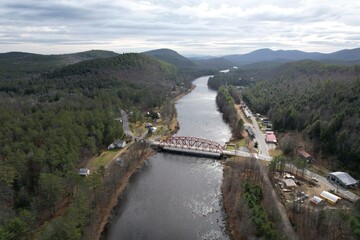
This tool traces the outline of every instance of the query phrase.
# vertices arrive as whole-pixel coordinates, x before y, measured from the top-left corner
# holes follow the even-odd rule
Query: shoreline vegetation
[[[119,197],[126,189],[130,179],[134,173],[136,173],[151,156],[155,154],[155,152],[147,146],[144,147],[147,149],[143,155],[139,159],[135,159],[136,163],[130,168],[124,174],[117,184],[119,184],[114,192],[110,198],[107,205],[102,209],[98,207],[97,209],[100,209],[98,215],[100,216],[95,220],[96,224],[90,224],[98,227],[88,227],[89,231],[85,233],[83,239],[89,239],[89,237],[94,237],[94,239],[100,239],[101,235],[105,232],[106,235],[106,223],[107,225],[113,209],[118,203]],[[172,118],[169,127],[170,131],[171,130],[170,134],[175,134],[179,129],[179,124],[177,120],[177,116],[176,111]],[[190,89],[185,92],[181,93],[172,99],[173,104],[180,99],[188,94],[197,87],[193,83]],[[109,171],[117,171],[116,164],[113,160],[108,167]],[[123,152],[124,155],[131,153],[131,146],[127,151]],[[96,231],[92,231],[92,228],[96,228]],[[114,175],[114,173],[112,174],[110,173],[109,175]]]

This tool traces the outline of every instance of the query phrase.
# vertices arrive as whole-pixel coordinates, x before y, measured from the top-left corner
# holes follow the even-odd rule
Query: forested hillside
[[[360,66],[341,66],[329,65],[313,61],[304,61],[295,63],[289,63],[265,73],[262,80],[246,89],[243,94],[243,99],[257,112],[268,115],[273,122],[274,129],[278,131],[291,130],[302,131],[305,138],[310,139],[313,143],[314,151],[318,153],[333,157],[339,160],[341,165],[351,171],[355,175],[359,178],[360,166],[360,77]]]
[[[77,63],[86,60],[114,57],[118,55],[117,53],[109,51],[97,50],[88,51],[70,54],[52,55],[44,55],[29,53],[18,52],[0,53],[0,78],[16,78],[29,76],[62,67],[66,65],[71,64]]]
[[[174,66],[140,54],[124,54],[111,58],[84,61],[52,71],[46,70],[40,75],[29,75],[17,77],[16,73],[4,72],[11,77],[0,77],[0,198],[0,239],[28,239],[35,235],[40,239],[71,239],[80,239],[83,229],[87,225],[102,184],[101,178],[102,172],[93,175],[87,179],[78,177],[78,170],[88,158],[96,154],[115,139],[124,137],[122,127],[115,119],[119,117],[120,108],[132,110],[136,113],[160,105],[172,93],[178,93],[186,89],[190,82],[182,76]],[[69,205],[69,209],[64,217],[50,223],[40,232],[36,232],[40,225],[53,217],[60,207]]]

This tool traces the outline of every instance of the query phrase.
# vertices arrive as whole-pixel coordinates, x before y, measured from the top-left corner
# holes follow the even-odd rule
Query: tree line
[[[56,70],[28,76],[0,77],[0,106],[2,110],[0,117],[0,239],[31,239],[35,237],[41,239],[80,239],[84,234],[104,188],[104,168],[86,178],[81,178],[78,174],[78,169],[91,157],[97,154],[114,140],[125,137],[120,123],[116,119],[120,114],[120,108],[136,110],[139,114],[151,108],[160,106],[170,97],[172,92],[178,93],[185,90],[190,83],[189,78],[185,77],[173,66],[139,54],[125,54],[117,57],[85,61]],[[55,217],[62,212],[61,217]]]
[[[237,111],[235,107],[235,100],[237,104],[238,104],[240,100],[239,94],[236,88],[232,86],[227,87],[225,86],[221,86],[218,90],[216,98],[216,102],[219,109],[219,111],[223,113],[223,119],[227,122],[228,122],[232,130],[233,136],[236,138],[240,139],[242,138],[242,134],[244,123],[242,119],[238,117]]]
[[[311,61],[298,62],[287,65],[287,70],[280,71],[279,75],[271,79],[260,81],[252,85],[243,92],[243,98],[253,109],[253,110],[262,114],[267,114],[273,123],[273,128],[277,131],[282,132],[288,130],[301,131],[306,140],[312,141],[313,151],[319,155],[336,156],[341,167],[345,167],[357,177],[360,170],[360,151],[358,147],[360,143],[360,124],[358,120],[360,116],[360,100],[359,96],[360,88],[360,66],[336,66],[323,64]]]

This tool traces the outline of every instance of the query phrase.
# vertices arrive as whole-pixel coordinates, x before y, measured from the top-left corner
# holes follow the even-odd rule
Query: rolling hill
[[[81,52],[77,53],[56,55],[45,55],[29,53],[17,52],[0,53],[0,77],[10,78],[23,77],[27,75],[38,74],[43,72],[47,72],[63,66],[80,62],[86,60],[113,57],[118,55],[117,53],[109,51],[97,50],[93,50],[89,51]]]
[[[316,52],[306,52],[295,50],[280,50],[274,51],[270,49],[261,49],[245,54],[239,54],[222,56],[227,60],[235,63],[239,65],[244,65],[251,64],[259,62],[268,62],[272,61],[277,62],[285,62],[305,60],[320,60],[326,62],[335,62],[345,64],[350,64],[360,62],[360,48],[355,48],[357,49],[343,50],[329,54],[325,54]]]
[[[179,68],[180,69],[190,69],[195,67],[195,63],[190,60],[187,58],[181,55],[175,51],[170,49],[155,49],[157,50],[146,51],[148,52],[143,52],[143,54],[147,55],[172,64]]]

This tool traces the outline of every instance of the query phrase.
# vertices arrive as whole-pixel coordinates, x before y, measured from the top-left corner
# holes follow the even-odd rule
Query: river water
[[[137,172],[131,179],[126,191],[121,197],[118,205],[113,211],[113,215],[107,227],[107,239],[113,240],[117,239],[126,240],[142,239],[155,240],[170,239],[174,240],[211,239],[229,239],[226,229],[226,216],[223,206],[220,188],[222,180],[222,166],[218,160],[174,154],[165,152],[156,154],[147,161],[142,171]],[[208,77],[200,77],[193,82],[197,87],[189,94],[179,100],[176,104],[180,129],[177,135],[202,137],[222,144],[230,138],[231,134],[229,127],[223,122],[221,114],[217,110],[215,100],[216,92],[208,89],[207,84]]]

